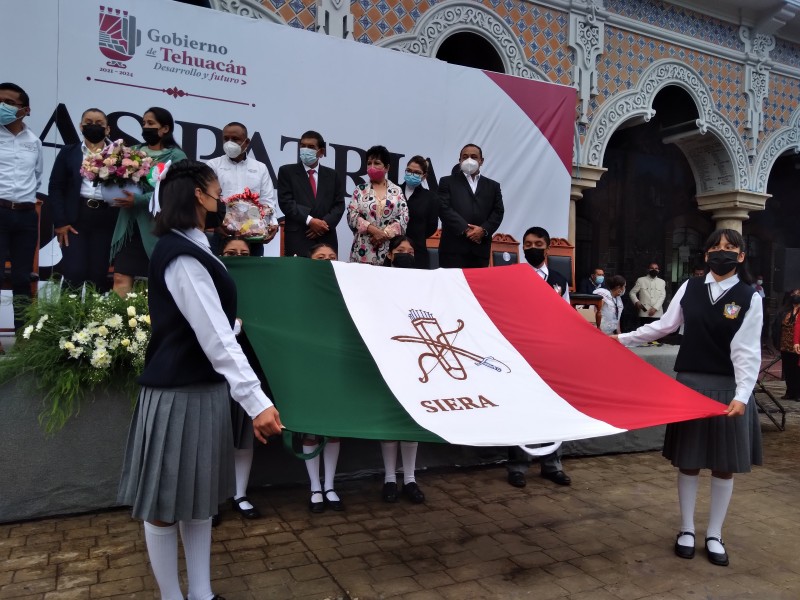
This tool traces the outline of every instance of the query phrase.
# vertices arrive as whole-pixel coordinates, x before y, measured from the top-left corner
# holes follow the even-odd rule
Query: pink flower
[[[116,170],[116,175],[120,177],[127,177],[127,169],[123,166],[119,166]]]

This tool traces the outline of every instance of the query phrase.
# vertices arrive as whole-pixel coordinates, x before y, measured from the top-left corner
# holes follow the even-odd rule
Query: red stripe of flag
[[[474,295],[500,331],[515,347],[532,367],[553,390],[577,409],[587,415],[622,429],[633,429],[723,414],[724,406],[680,384],[592,326],[549,287],[530,266],[522,264],[499,268],[464,270],[465,277]]]

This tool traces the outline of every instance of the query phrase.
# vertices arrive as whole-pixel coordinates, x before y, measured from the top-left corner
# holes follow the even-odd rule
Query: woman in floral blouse
[[[388,180],[390,154],[384,146],[375,146],[367,150],[367,173],[369,181],[357,186],[348,207],[348,224],[355,235],[351,250],[350,261],[382,266],[387,254],[390,239],[405,232],[408,220],[408,207],[400,187]]]

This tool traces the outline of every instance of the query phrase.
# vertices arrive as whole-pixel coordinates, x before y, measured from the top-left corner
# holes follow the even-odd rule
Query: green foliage
[[[26,327],[7,356],[0,360],[0,384],[18,377],[20,382],[28,383],[43,396],[44,408],[39,417],[40,423],[49,435],[57,431],[80,409],[80,404],[99,389],[126,389],[134,398],[136,387],[135,380],[143,369],[145,353],[151,335],[146,286],[138,287],[124,299],[113,293],[101,295],[88,288],[81,295],[60,290],[54,287],[54,292],[40,294],[39,298],[27,308]]]

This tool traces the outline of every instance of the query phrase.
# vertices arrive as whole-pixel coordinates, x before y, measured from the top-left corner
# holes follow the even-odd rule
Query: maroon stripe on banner
[[[529,80],[488,71],[483,72],[517,104],[543,134],[562,161],[567,172],[571,174],[577,92],[573,88],[554,84]]]
[[[549,287],[529,265],[464,270],[465,277],[475,297],[503,335],[513,344],[531,366],[553,390],[582,413],[622,429],[633,429],[723,414],[724,406],[680,384],[592,326]]]

